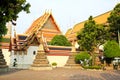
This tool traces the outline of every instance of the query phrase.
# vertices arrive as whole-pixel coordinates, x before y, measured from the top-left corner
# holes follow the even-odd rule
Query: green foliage
[[[101,66],[83,66],[84,69],[101,69]]]
[[[8,38],[2,38],[2,42],[10,42],[10,39]]]
[[[109,41],[105,44],[104,49],[104,56],[108,58],[120,57],[120,49],[118,43],[115,41]]]
[[[64,35],[58,35],[54,36],[50,43],[51,45],[64,46],[71,46],[71,44]]]
[[[6,22],[7,22],[11,21],[13,25],[15,25],[17,24],[13,21],[17,21],[16,20],[18,17],[18,12],[19,14],[22,10],[28,13],[31,12],[29,10],[30,4],[25,2],[27,1],[25,0],[0,0],[0,37],[1,39],[3,34],[4,36],[7,32],[6,26]]]
[[[7,33],[7,29],[5,25],[7,23],[0,20],[0,41],[2,39],[2,35],[5,35]]]
[[[104,25],[100,25],[96,24],[94,20],[93,20],[91,15],[89,19],[84,25],[84,26],[83,30],[78,33],[77,36],[79,46],[80,44],[80,48],[81,48],[86,51],[93,51],[95,47],[99,44],[102,44],[108,39],[109,35],[106,29],[105,29]]]
[[[89,52],[82,52],[78,54],[75,56],[75,61],[76,63],[80,63],[80,60],[84,61],[85,59],[89,59],[90,58],[90,54],[87,53]]]
[[[57,66],[57,64],[58,63],[54,62],[53,61],[52,66]]]
[[[118,43],[118,29],[120,32],[120,3],[118,3],[112,11],[109,17],[108,16],[108,21],[110,28],[111,38],[112,40],[116,40]]]

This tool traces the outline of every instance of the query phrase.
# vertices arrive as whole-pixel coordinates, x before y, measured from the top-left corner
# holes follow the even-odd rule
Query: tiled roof
[[[72,28],[70,28],[70,30],[69,28],[65,34],[67,36],[72,33]]]
[[[68,40],[71,41],[75,39],[76,38],[76,34],[73,34],[72,31],[74,29],[70,28],[66,33],[65,35]]]
[[[68,38],[68,39],[71,38],[76,38],[76,36],[72,36],[75,35],[76,35],[78,31],[80,31],[83,27],[84,29],[84,23],[88,20],[81,22],[75,25],[72,30],[69,30],[67,31],[66,35]],[[112,11],[109,11],[105,13],[100,15],[93,18],[97,24],[105,24],[107,22],[107,18],[108,18],[111,12]],[[71,31],[72,31],[70,35],[69,33],[69,37],[68,37],[68,33]],[[72,33],[73,35],[71,35]]]
[[[98,16],[97,16],[93,18],[97,24],[103,24],[107,22],[107,18],[109,17],[111,11],[110,11],[108,12],[107,12]],[[75,33],[82,29],[83,27],[84,29],[84,23],[87,21],[83,21],[83,22],[76,24],[73,28],[73,34],[75,31]]]
[[[50,42],[53,37],[58,34],[62,34],[60,30],[53,17],[51,12],[45,12],[44,15],[43,15],[34,21],[30,27],[28,28],[24,34],[17,34],[15,38],[16,38],[16,42],[17,42],[16,44],[14,40],[14,46],[18,47],[14,49],[15,51],[15,49],[18,50],[25,50],[31,45],[39,45],[41,40],[46,41],[42,43],[49,42]]]
[[[25,33],[26,34],[30,34],[32,32],[36,32],[40,30],[48,19],[50,17],[52,17],[53,21],[54,20],[54,24],[57,25],[54,19],[52,15],[53,14],[49,12],[45,12],[44,15],[43,15],[34,21],[30,27],[29,27]],[[58,30],[60,31],[59,27],[57,26]]]

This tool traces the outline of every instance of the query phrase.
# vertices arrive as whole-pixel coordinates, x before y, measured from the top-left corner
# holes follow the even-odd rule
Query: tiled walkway
[[[2,74],[0,74],[0,80],[120,80],[120,71],[103,71],[87,70],[73,69],[59,68],[55,68],[57,69],[49,70],[40,71],[26,70],[15,70],[8,73]]]

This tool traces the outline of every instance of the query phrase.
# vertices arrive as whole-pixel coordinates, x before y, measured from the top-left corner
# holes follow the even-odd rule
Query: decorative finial
[[[50,14],[52,14],[52,9],[50,9]]]
[[[45,9],[45,15],[47,10],[48,9]]]

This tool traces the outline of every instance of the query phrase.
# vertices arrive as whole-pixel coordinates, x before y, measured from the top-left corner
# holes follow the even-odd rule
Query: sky
[[[16,30],[16,32],[20,34],[23,33],[32,25],[33,21],[34,21],[38,18],[43,15],[46,10],[52,11],[52,14],[57,24],[63,33],[64,35],[69,28],[73,28],[74,25],[83,21],[87,20],[90,17],[88,16],[92,16],[94,17],[109,11],[113,9],[117,3],[120,3],[120,0],[26,0],[27,2],[31,4],[30,11],[29,15],[24,12],[23,11],[19,13],[19,17],[16,22],[17,22],[17,25],[15,26]]]

